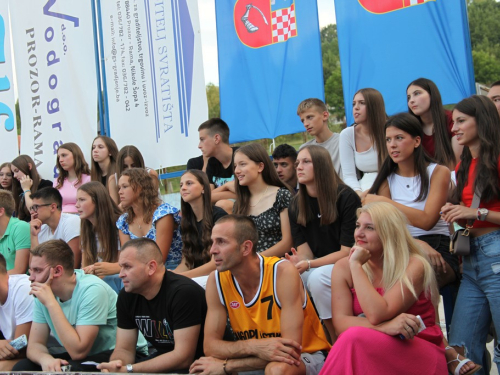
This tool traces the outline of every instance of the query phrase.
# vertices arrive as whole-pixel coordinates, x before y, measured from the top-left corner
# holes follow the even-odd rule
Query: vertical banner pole
[[[95,60],[96,64],[97,91],[98,95],[98,105],[100,134],[103,135],[109,136],[109,133],[106,128],[106,123],[104,117],[102,98],[101,71],[99,56],[99,46],[98,39],[97,26],[96,7],[95,0],[91,0],[92,8],[92,16],[94,35]]]
[[[111,137],[109,114],[108,94],[107,87],[106,70],[104,54],[103,39],[102,17],[101,8],[101,4],[100,0],[95,0],[97,3],[97,8],[98,28],[99,48],[98,53],[100,60],[100,71],[102,75],[102,85],[104,104],[104,114],[105,134],[109,137]]]

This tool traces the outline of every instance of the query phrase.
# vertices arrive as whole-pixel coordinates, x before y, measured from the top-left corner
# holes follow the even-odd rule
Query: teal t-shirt
[[[93,325],[99,326],[99,332],[88,355],[89,356],[108,350],[114,349],[116,340],[116,327],[117,323],[116,314],[116,308],[117,294],[106,283],[96,276],[88,274],[84,274],[83,270],[75,270],[77,281],[71,299],[63,302],[56,298],[70,324],[74,327],[78,326]],[[52,333],[60,344],[62,344],[52,322],[48,311],[44,305],[36,298],[33,313],[33,322],[44,324],[48,324]]]
[[[31,245],[30,236],[30,227],[29,223],[25,222],[11,216],[5,232],[3,236],[0,240],[0,252],[6,260],[7,268],[7,272],[15,267],[15,260],[16,252],[21,249],[30,249]]]

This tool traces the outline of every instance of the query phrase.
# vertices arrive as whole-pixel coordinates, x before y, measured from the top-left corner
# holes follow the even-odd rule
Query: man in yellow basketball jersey
[[[246,372],[272,374],[317,374],[323,365],[326,354],[330,347],[325,336],[318,317],[306,292],[296,269],[288,261],[273,257],[264,257],[256,253],[255,246],[258,240],[258,234],[254,223],[249,217],[238,215],[228,215],[218,220],[213,228],[212,235],[213,245],[210,251],[214,258],[216,269],[209,277],[206,288],[206,294],[208,309],[205,327],[204,350],[206,357],[202,357],[191,365],[190,373],[217,374],[245,373]],[[224,341],[223,337],[228,317],[236,342]]]

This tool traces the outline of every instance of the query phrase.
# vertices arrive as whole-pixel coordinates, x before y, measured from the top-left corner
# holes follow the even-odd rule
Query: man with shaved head
[[[121,270],[119,275],[125,285],[118,296],[117,307],[117,343],[109,362],[102,363],[97,367],[105,372],[167,373],[187,370],[192,362],[203,354],[203,328],[207,309],[204,289],[187,277],[166,271],[161,251],[155,242],[146,238],[139,238],[128,241],[120,251],[119,263]],[[157,352],[136,363],[136,344],[139,330]]]

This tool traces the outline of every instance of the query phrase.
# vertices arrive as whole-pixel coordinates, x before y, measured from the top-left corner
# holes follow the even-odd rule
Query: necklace
[[[136,221],[134,218],[133,224],[137,225],[139,229],[142,229],[142,227],[140,223],[136,222]]]
[[[254,205],[250,204],[249,205],[250,207],[254,207],[258,205],[267,192],[269,187],[269,186],[268,184],[265,190],[261,195],[258,201]]]

